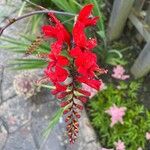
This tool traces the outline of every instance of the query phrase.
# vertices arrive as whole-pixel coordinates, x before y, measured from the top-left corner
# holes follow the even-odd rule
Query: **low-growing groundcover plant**
[[[104,90],[97,94],[93,99],[89,101],[88,106],[88,111],[92,124],[96,130],[102,146],[108,149],[112,149],[114,148],[117,150],[136,150],[140,149],[147,150],[147,148],[146,147],[150,139],[150,112],[141,104],[137,101],[138,91],[141,85],[141,82],[137,81],[131,81],[128,83],[124,81],[120,81],[117,85],[111,83],[107,85],[107,89]]]

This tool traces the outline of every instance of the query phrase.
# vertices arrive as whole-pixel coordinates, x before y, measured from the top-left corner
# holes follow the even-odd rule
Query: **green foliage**
[[[114,49],[110,49],[112,50],[107,51],[106,59],[105,60],[106,64],[113,65],[119,65],[117,64],[122,65],[128,64],[126,63],[128,62],[124,60],[123,57],[122,53],[118,50]]]
[[[150,113],[143,105],[138,103],[137,100],[137,92],[141,85],[141,82],[133,81],[128,84],[124,82],[121,82],[117,87],[112,84],[108,85],[107,89],[102,91],[90,101],[88,105],[90,109],[89,113],[92,124],[96,130],[100,138],[100,141],[103,146],[108,148],[112,148],[114,146],[114,142],[121,140],[125,143],[126,147],[127,150],[135,150],[139,147],[145,148],[146,143],[146,139],[145,136],[146,132],[150,130]],[[119,107],[125,107],[127,108],[126,113],[123,119],[124,120],[124,124],[123,125],[119,123],[115,124],[113,127],[109,127],[111,122],[110,117],[105,111],[110,108],[113,104],[114,104]]]
[[[10,64],[11,69],[16,70],[21,70],[34,69],[43,68],[47,66],[47,62],[45,60],[39,59],[17,59],[13,60]]]
[[[64,108],[59,108],[53,117],[50,121],[47,128],[43,131],[43,135],[46,139],[48,137],[51,131],[55,126],[58,122],[60,118],[63,114]]]
[[[31,1],[31,2],[36,4],[39,5],[40,5],[47,8],[50,6],[53,6],[50,0],[21,0],[24,1]]]
[[[0,45],[0,48],[6,49],[10,51],[11,52],[13,52],[25,54],[29,46],[36,38],[35,36],[23,35],[19,35],[21,36],[19,40],[14,39],[16,38],[6,37],[2,37],[1,36],[0,41],[4,41],[2,42],[6,44]],[[29,58],[23,57],[25,58],[18,59],[18,58],[12,61],[10,61],[10,67],[13,69],[21,70],[24,69],[34,69],[41,68],[45,67],[47,63],[46,61],[42,59]],[[33,52],[33,57],[40,53],[48,53],[49,51],[49,47],[48,43],[45,43],[45,42],[39,46],[39,48],[35,49],[37,50]]]

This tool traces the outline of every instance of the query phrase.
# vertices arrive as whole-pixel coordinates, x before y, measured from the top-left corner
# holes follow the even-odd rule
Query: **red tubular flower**
[[[87,38],[84,32],[85,27],[84,24],[78,21],[77,21],[73,29],[73,38],[76,45],[82,48],[87,48],[85,49],[90,50],[94,48],[97,44],[96,39],[92,39],[91,37],[91,39],[87,39]]]
[[[82,55],[83,52],[82,51],[79,47],[76,47],[70,50],[70,56],[74,57],[72,58],[76,58],[79,57],[81,55]]]
[[[86,28],[88,26],[96,25],[97,21],[99,18],[100,17],[90,17],[92,10],[94,6],[93,4],[89,4],[85,6],[80,12],[78,17],[78,21],[82,22]]]
[[[87,38],[84,32],[84,29],[88,26],[96,25],[96,23],[99,17],[90,17],[91,12],[93,8],[93,5],[91,4],[87,5],[80,11],[80,12],[74,27],[73,30],[73,38],[76,45],[83,48],[89,49],[93,49],[97,44],[96,39],[87,39]]]
[[[49,13],[50,19],[55,25],[56,26],[46,25],[42,26],[42,31],[45,37],[51,37],[56,39],[57,41],[51,45],[51,52],[52,50],[55,55],[61,53],[59,52],[63,49],[62,48],[63,43],[68,43],[66,44],[70,45],[70,35],[65,28],[55,16],[51,13]]]
[[[48,65],[48,67],[45,71],[45,74],[49,77],[51,81],[55,83],[60,82],[62,82],[66,80],[68,76],[69,75],[67,70],[62,68],[58,66],[55,67],[55,71],[52,71],[50,66],[50,69]]]
[[[55,87],[55,89],[50,91],[52,92],[51,93],[54,95],[58,94],[60,92],[66,91],[67,87],[67,86],[59,84],[60,83],[54,83]]]
[[[92,3],[84,7],[80,12],[73,28],[72,34],[73,40],[72,42],[70,37],[71,37],[65,28],[60,22],[53,14],[49,14],[51,22],[55,25],[47,25],[42,27],[42,30],[45,37],[51,37],[57,40],[51,44],[51,51],[48,56],[49,60],[48,66],[45,70],[45,74],[53,84],[56,88],[50,92],[56,96],[56,98],[61,99],[60,106],[66,108],[63,113],[65,116],[66,126],[66,130],[67,130],[70,143],[74,143],[77,137],[79,130],[79,125],[78,120],[80,117],[80,112],[84,109],[83,104],[87,102],[88,98],[91,94],[91,93],[85,90],[81,89],[82,82],[95,89],[100,90],[101,81],[96,79],[96,75],[95,72],[97,71],[100,73],[105,73],[105,70],[101,69],[97,64],[97,59],[96,54],[92,53],[92,49],[97,45],[96,39],[92,38],[88,39],[84,31],[86,27],[95,25],[99,17],[92,17],[91,12],[93,7]],[[63,44],[67,44],[68,50],[62,49]],[[67,57],[63,55],[64,50]],[[73,43],[74,47],[71,46],[70,43]],[[68,80],[65,79],[72,79]],[[79,86],[80,83],[80,88]]]
[[[69,61],[65,56],[57,55],[57,56],[52,53],[50,53],[49,56],[50,60],[49,67],[62,66],[60,67],[68,66],[69,65]]]
[[[93,77],[95,76],[94,72],[97,67],[96,60],[96,55],[93,53],[89,52],[85,52],[83,53],[75,59],[75,64],[77,68],[78,72],[84,76],[88,76]]]
[[[66,42],[69,46],[70,42],[70,35],[66,29],[65,28],[60,22],[54,15],[55,14],[49,13],[50,18],[50,22],[51,21],[56,25],[54,26],[48,25],[44,25],[42,28],[42,30],[43,34],[47,37],[51,37],[57,39],[57,41],[59,41],[63,43],[64,42]]]
[[[76,80],[79,82],[84,83],[93,88],[97,90],[99,90],[101,85],[101,84],[100,80],[92,79],[87,78],[83,76],[82,77],[78,77]]]

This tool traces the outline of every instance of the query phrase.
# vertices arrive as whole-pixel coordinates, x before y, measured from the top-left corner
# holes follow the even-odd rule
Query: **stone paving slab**
[[[12,134],[10,134],[8,139],[4,148],[4,150],[36,150],[36,148],[32,135],[30,131],[30,127],[31,126],[27,125],[23,127],[19,129],[19,130]]]

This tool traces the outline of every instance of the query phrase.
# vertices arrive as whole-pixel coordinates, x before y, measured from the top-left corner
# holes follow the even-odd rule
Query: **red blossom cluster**
[[[48,56],[49,58],[49,63],[45,71],[46,76],[48,77],[55,87],[55,89],[51,91],[61,102],[60,103],[61,107],[65,107],[64,115],[66,119],[65,120],[67,124],[66,128],[69,136],[70,143],[74,143],[75,139],[76,139],[79,128],[78,118],[80,118],[80,112],[83,108],[83,103],[86,103],[91,93],[87,91],[82,89],[81,84],[84,83],[93,88],[100,90],[101,80],[97,79],[95,72],[97,72],[101,74],[106,72],[98,67],[97,63],[97,59],[96,55],[92,52],[93,48],[97,45],[96,38],[87,38],[84,29],[90,26],[96,25],[98,18],[91,16],[91,13],[93,6],[92,4],[88,4],[82,9],[77,17],[76,21],[74,25],[72,33],[72,38],[71,35],[60,22],[52,13],[49,13],[50,20],[53,25],[45,25],[41,28],[43,33],[46,38],[52,37],[57,40],[51,44],[51,50]]]

